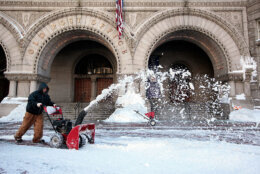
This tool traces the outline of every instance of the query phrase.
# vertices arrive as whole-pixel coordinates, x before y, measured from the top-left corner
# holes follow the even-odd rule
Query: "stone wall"
[[[70,1],[59,0],[53,1],[37,0],[33,1],[23,0],[16,1],[0,0],[0,43],[5,53],[7,61],[7,70],[4,75],[10,82],[9,97],[26,96],[36,89],[39,82],[48,82],[55,88],[54,82],[56,74],[54,69],[63,71],[61,67],[56,67],[62,62],[61,58],[55,58],[59,51],[67,45],[81,39],[93,40],[105,46],[114,56],[117,77],[126,74],[133,74],[148,67],[149,57],[156,48],[170,39],[178,37],[182,31],[192,31],[182,35],[182,39],[196,44],[206,52],[211,60],[214,71],[214,76],[224,81],[228,81],[231,86],[230,96],[234,99],[237,94],[245,93],[246,101],[250,104],[253,95],[256,101],[260,98],[259,91],[260,70],[258,65],[258,81],[251,82],[251,75],[252,69],[244,67],[240,60],[252,56],[259,62],[259,43],[255,41],[257,37],[257,27],[256,22],[259,18],[259,2],[255,0],[145,0],[138,1],[130,0],[124,0],[124,12],[125,26],[123,38],[119,40],[115,22],[115,0],[92,0]],[[67,99],[71,101],[72,95],[67,91],[59,91],[67,94]],[[64,67],[67,73],[69,67]],[[67,59],[64,63],[70,64]]]
[[[254,99],[255,104],[259,106],[260,104],[260,99],[259,101],[260,95],[260,90],[259,92],[260,86],[259,84],[260,80],[260,33],[259,35],[260,27],[260,1],[256,0],[249,0],[247,5],[248,21],[249,41],[250,49],[250,53],[257,63],[257,72],[258,76],[254,78],[255,82],[251,84],[252,91],[252,95]]]

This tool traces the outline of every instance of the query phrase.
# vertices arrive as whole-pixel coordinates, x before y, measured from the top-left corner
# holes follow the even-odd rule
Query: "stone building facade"
[[[259,104],[260,94],[259,90],[260,72],[259,66],[252,77],[254,63],[250,57],[259,65],[260,47],[259,41],[260,37],[260,9],[258,0],[138,0],[124,0],[124,12],[125,26],[123,38],[119,40],[115,22],[115,0],[58,0],[54,1],[40,0],[31,1],[23,0],[0,0],[0,44],[3,51],[2,58],[5,65],[1,78],[9,82],[8,97],[26,97],[33,91],[37,89],[38,82],[48,82],[51,89],[50,95],[55,102],[68,103],[80,101],[88,102],[94,99],[102,89],[114,82],[124,74],[133,74],[140,70],[147,69],[152,56],[160,55],[165,64],[181,63],[189,67],[192,72],[207,73],[220,80],[228,82],[231,87],[230,96],[234,105],[240,105],[251,108]],[[189,55],[184,53],[194,51],[199,53],[192,59],[188,59]],[[236,95],[245,94],[246,100],[236,100]],[[82,64],[90,65],[85,72],[80,66]],[[87,91],[83,98],[79,99],[80,91]],[[142,86],[140,91],[144,93]],[[175,56],[179,59],[170,58]]]

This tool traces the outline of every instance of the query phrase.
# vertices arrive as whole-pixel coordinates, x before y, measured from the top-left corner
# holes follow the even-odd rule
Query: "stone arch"
[[[197,31],[206,35],[217,43],[224,53],[227,66],[225,67],[228,73],[235,70],[241,69],[240,60],[241,56],[249,56],[249,52],[248,47],[244,39],[235,28],[220,17],[210,12],[198,9],[184,8],[185,9],[169,10],[159,12],[152,17],[145,23],[137,29],[136,33],[136,37],[139,41],[136,47],[134,58],[134,64],[138,65],[137,67],[140,69],[147,66],[149,57],[152,51],[156,45],[161,39],[169,34],[169,33],[181,30],[192,30]]]
[[[11,72],[9,71],[13,70],[17,71],[22,70],[14,66],[12,68],[12,64],[15,64],[13,65],[20,63],[21,59],[21,52],[19,44],[20,39],[22,39],[23,35],[16,23],[12,20],[6,15],[1,12],[0,13],[0,44],[2,47],[5,53],[7,61],[7,68],[6,72]]]
[[[23,37],[25,32],[23,28],[20,24],[10,17],[4,13],[2,12],[0,12],[0,24],[2,24],[5,28],[9,30],[15,38],[18,43]]]
[[[41,73],[38,67],[41,66],[41,59],[43,51],[50,42],[54,39],[58,37],[63,33],[71,31],[84,31],[88,33],[93,37],[89,39],[101,42],[104,45],[109,48],[116,58],[117,60],[117,73],[121,73],[127,69],[122,67],[123,64],[127,63],[127,59],[131,59],[130,52],[125,37],[119,40],[117,31],[114,25],[111,24],[111,21],[107,22],[108,19],[104,20],[104,16],[100,15],[100,13],[95,11],[91,10],[74,11],[70,9],[67,13],[65,9],[57,12],[56,16],[50,16],[46,19],[41,22],[38,26],[29,30],[32,34],[27,35],[26,38],[30,40],[30,41],[25,52],[24,60],[24,69],[33,73]],[[39,26],[43,25],[42,28]],[[121,58],[124,57],[124,59]]]
[[[115,21],[114,23],[115,19],[114,16],[110,14],[100,10],[95,10],[88,8],[79,8],[75,7],[77,8],[70,8],[59,10],[54,11],[47,14],[41,17],[32,24],[25,36],[26,39],[30,41],[34,36],[37,33],[43,28],[51,22],[55,20],[63,17],[76,15],[79,16],[92,16],[100,19],[106,22],[115,28],[116,28]],[[130,38],[130,32],[128,27],[127,26],[124,30],[124,37],[129,38]]]
[[[182,40],[187,41],[193,43],[201,48],[208,55],[213,66],[215,77],[221,77],[221,78],[226,74],[228,73],[228,69],[230,68],[230,64],[231,60],[227,52],[223,46],[218,39],[213,36],[210,35],[208,31],[201,30],[200,28],[192,27],[178,27],[169,30],[158,36],[157,40],[151,48],[148,53],[150,55],[156,48],[165,43],[169,41],[176,40]],[[149,62],[149,56],[145,58],[145,62]],[[213,51],[209,46],[214,47]]]

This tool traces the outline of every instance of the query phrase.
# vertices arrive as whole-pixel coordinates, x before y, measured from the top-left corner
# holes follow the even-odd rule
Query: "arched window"
[[[75,70],[75,74],[80,75],[85,75],[102,74],[113,74],[113,69],[111,63],[104,57],[100,55],[96,54],[91,54],[84,57],[80,60],[76,66]]]

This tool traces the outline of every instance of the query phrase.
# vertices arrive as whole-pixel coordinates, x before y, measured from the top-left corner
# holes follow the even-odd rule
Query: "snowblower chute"
[[[72,129],[67,137],[67,139],[66,144],[69,149],[74,149],[78,150],[79,147],[85,144],[86,137],[88,139],[89,143],[93,144],[94,143],[95,131],[95,124],[91,123],[92,124],[87,124],[79,125],[75,127]],[[85,132],[90,131],[89,136],[90,134],[90,138],[87,133]]]
[[[56,133],[50,138],[50,146],[52,147],[59,148],[64,144],[66,144],[69,149],[74,149],[78,150],[81,146],[85,145],[87,139],[89,143],[93,144],[94,143],[95,135],[95,124],[93,123],[78,125],[73,128],[72,127],[72,123],[69,119],[64,119],[63,116],[62,111],[60,107],[49,107],[51,106],[45,107],[44,105],[44,109],[53,128]],[[50,117],[51,116],[52,116],[54,120],[55,116],[56,118],[57,119],[52,121]]]

